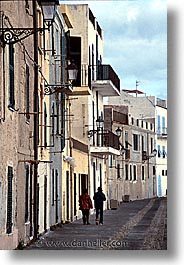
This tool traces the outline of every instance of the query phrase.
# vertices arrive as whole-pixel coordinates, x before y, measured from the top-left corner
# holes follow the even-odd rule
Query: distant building
[[[117,200],[118,203],[123,201],[150,198],[156,196],[156,157],[149,157],[155,148],[155,140],[154,123],[145,121],[141,121],[133,118],[129,111],[129,107],[120,105],[106,105],[104,110],[105,112],[105,128],[115,133],[119,130],[121,131],[121,135],[119,138],[120,143],[121,155],[109,155],[107,165],[107,176],[108,194],[109,204],[111,208],[111,200]],[[147,155],[143,158],[143,153]]]
[[[141,121],[154,123],[155,131],[156,135],[155,140],[155,146],[157,150],[156,163],[156,174],[157,192],[157,196],[165,196],[167,193],[167,101],[165,100],[159,99],[154,96],[147,96],[142,92],[138,90],[130,90],[126,91],[122,90],[120,97],[109,98],[108,101],[109,104],[128,106],[130,115],[141,122]]]

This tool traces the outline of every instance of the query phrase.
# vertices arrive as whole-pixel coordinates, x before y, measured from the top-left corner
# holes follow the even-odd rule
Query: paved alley
[[[29,246],[24,249],[27,250],[37,250],[41,249],[50,250],[114,250],[167,250],[167,198],[157,198],[155,199],[148,199],[135,201],[121,204],[117,210],[108,210],[104,211],[104,225],[100,226],[95,224],[95,215],[90,215],[90,225],[83,225],[81,219],[69,224],[62,225],[62,227],[58,227],[53,231],[49,231]]]

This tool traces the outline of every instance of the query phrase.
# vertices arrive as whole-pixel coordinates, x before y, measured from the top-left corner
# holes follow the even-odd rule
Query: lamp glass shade
[[[103,121],[102,117],[99,116],[97,120],[96,119],[96,124],[97,128],[102,128],[103,127],[104,119]]]
[[[119,138],[121,136],[122,130],[118,127],[116,130],[116,134]]]
[[[45,21],[50,21],[50,22],[54,20],[56,12],[56,5],[58,4],[57,1],[49,0],[51,1],[47,0],[41,0],[39,1],[42,9],[43,15]]]
[[[54,20],[55,12],[55,6],[42,6],[42,9],[45,22],[46,21],[52,21]]]
[[[155,148],[152,152],[153,156],[156,156],[157,152],[157,150]]]
[[[68,72],[68,79],[71,81],[75,81],[77,79],[78,69],[76,65],[72,62],[70,65],[69,64],[67,68],[66,68]]]

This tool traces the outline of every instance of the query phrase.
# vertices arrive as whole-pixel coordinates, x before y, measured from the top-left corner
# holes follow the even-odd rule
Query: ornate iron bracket
[[[1,17],[1,22],[0,35],[0,39],[2,43],[3,47],[4,46],[7,44],[14,44],[28,37],[36,32],[42,32],[48,28],[37,28],[36,30],[33,28],[26,28],[22,27],[18,28],[14,27],[13,26],[10,21],[9,17],[7,16],[2,12],[0,12],[2,14]]]
[[[56,84],[53,85],[45,84],[44,89],[44,94],[47,95],[51,95],[57,93],[63,93],[61,92],[68,94],[66,93],[71,93],[73,88],[72,83],[68,83],[64,84],[60,84],[56,85]]]
[[[33,34],[35,32],[33,28],[0,28],[0,34],[1,40],[4,45],[9,44],[14,44],[21,41],[22,40],[28,37]],[[36,32],[43,32],[44,29],[42,28],[38,28],[37,27]]]

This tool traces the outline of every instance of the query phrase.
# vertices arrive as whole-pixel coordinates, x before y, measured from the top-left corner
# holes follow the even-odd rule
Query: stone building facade
[[[78,209],[78,200],[83,188],[87,188],[91,198],[97,190],[97,186],[101,186],[106,194],[107,181],[106,168],[106,155],[111,148],[111,152],[120,152],[114,147],[104,146],[105,133],[103,126],[99,127],[97,126],[96,122],[99,118],[103,120],[104,118],[103,105],[103,98],[107,96],[118,96],[120,93],[120,80],[110,65],[103,65],[103,32],[97,20],[90,9],[88,5],[68,5],[72,18],[72,23],[73,27],[70,34],[70,48],[71,46],[70,54],[72,59],[77,63],[79,71],[78,78],[74,86],[73,94],[70,96],[71,102],[71,108],[72,122],[71,131],[73,147],[72,150],[76,165],[74,169],[74,176],[76,179],[74,183],[74,190],[76,190],[76,199],[74,198],[74,207]],[[75,211],[76,214],[82,214],[78,211]],[[108,138],[110,136],[106,134]]]
[[[156,158],[154,157],[144,160],[142,155],[143,151],[149,156],[155,148],[155,134],[154,123],[139,120],[132,117],[129,112],[129,108],[127,106],[115,105],[105,105],[105,128],[116,133],[117,128],[121,130],[121,135],[119,138],[120,143],[121,155],[109,155],[107,162],[107,179],[109,207],[111,209],[111,201],[115,200],[119,203],[123,201],[149,198],[156,196]]]
[[[145,122],[149,122],[154,123],[155,133],[155,147],[157,151],[156,160],[156,179],[157,189],[156,187],[157,192],[157,196],[165,196],[167,193],[167,100],[160,99],[153,96],[147,96],[143,93],[135,95],[135,91],[133,89],[133,95],[130,90],[129,92],[126,91],[121,91],[121,97],[109,98],[108,103],[110,104],[127,106],[129,109],[129,113],[136,119]]]
[[[1,39],[0,52],[0,133],[0,209],[0,249],[10,249],[15,248],[20,240],[27,241],[32,235],[32,193],[29,188],[33,186],[33,180],[32,176],[33,168],[33,115],[33,73],[33,59],[32,36],[19,43],[4,43]],[[0,8],[1,22],[0,27],[8,28],[13,27],[17,28],[24,27],[33,27],[32,17],[28,14],[33,12],[31,4],[28,11],[25,1],[0,1]]]

